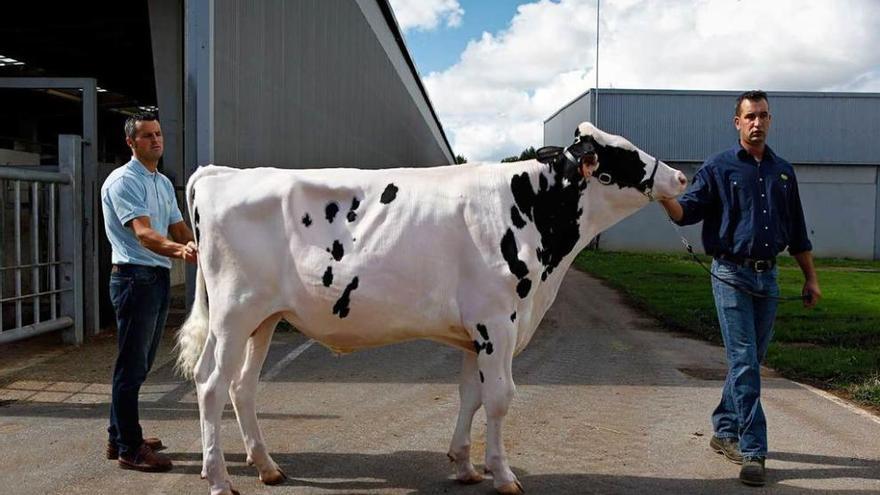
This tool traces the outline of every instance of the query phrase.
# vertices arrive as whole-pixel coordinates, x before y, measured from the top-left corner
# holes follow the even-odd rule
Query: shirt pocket
[[[743,176],[736,174],[731,174],[729,178],[729,182],[731,205],[734,211],[739,210],[743,212],[751,211],[752,207],[752,196],[749,192],[750,185],[746,181]]]

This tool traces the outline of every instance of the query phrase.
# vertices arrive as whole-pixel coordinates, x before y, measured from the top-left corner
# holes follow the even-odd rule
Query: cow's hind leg
[[[475,414],[482,404],[480,384],[480,378],[476,354],[465,351],[463,354],[461,375],[459,387],[460,407],[458,419],[447,457],[456,465],[456,479],[460,482],[467,484],[477,483],[483,480],[483,476],[474,469],[470,456],[472,422]]]
[[[489,323],[477,325],[475,345],[478,351],[477,359],[481,381],[482,402],[486,412],[487,422],[486,455],[486,469],[492,473],[494,486],[499,493],[510,494],[518,494],[523,492],[522,487],[509,466],[503,443],[502,429],[504,420],[515,392],[515,387],[512,376],[512,361],[516,336],[515,329],[507,322],[495,320],[496,324]]]
[[[247,344],[244,364],[238,374],[234,377],[230,389],[230,396],[234,405],[247,455],[248,463],[256,466],[261,481],[268,485],[278,484],[285,480],[285,475],[269,454],[263,439],[257,419],[256,408],[256,394],[261,370],[268,352],[272,336],[281,317],[280,314],[268,317],[250,337]]]
[[[226,403],[232,378],[240,372],[246,342],[253,327],[253,322],[247,323],[247,314],[218,313],[216,319],[212,313],[211,324],[211,332],[215,338],[214,345],[213,367],[205,374],[197,374],[197,390],[199,397],[199,405],[203,420],[204,472],[210,485],[212,495],[235,495],[227,469],[221,446],[221,425],[222,413]],[[209,356],[202,354],[203,361]]]
[[[214,355],[216,340],[215,336],[209,332],[204,348],[195,368],[193,377],[196,388],[199,406],[200,426],[200,432],[202,448],[202,462],[201,479],[207,479],[207,444],[205,408],[201,407],[205,384],[213,371],[215,366]]]

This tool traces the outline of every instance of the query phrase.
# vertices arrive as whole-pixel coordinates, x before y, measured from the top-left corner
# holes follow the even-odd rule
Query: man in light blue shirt
[[[172,468],[171,459],[157,451],[165,447],[157,437],[144,438],[139,422],[138,403],[139,391],[153,363],[166,321],[170,299],[170,270],[172,257],[196,264],[198,254],[191,230],[187,226],[177,205],[173,184],[156,169],[163,150],[163,139],[159,122],[153,114],[144,113],[131,116],[125,123],[126,142],[133,152],[132,160],[111,173],[102,186],[101,195],[106,234],[112,247],[112,264],[110,283],[110,297],[115,310],[118,332],[118,353],[113,374],[112,397],[106,454],[108,459],[117,459],[120,467],[142,471],[166,471]]]

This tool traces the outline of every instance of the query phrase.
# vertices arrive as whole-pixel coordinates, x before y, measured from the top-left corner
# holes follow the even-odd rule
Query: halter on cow
[[[336,169],[309,170],[200,168],[187,184],[188,205],[200,252],[196,297],[191,313],[178,335],[178,368],[196,381],[203,441],[203,476],[209,480],[212,495],[231,495],[233,491],[220,445],[220,418],[228,396],[234,403],[248,458],[266,484],[280,483],[285,476],[269,454],[257,423],[255,395],[260,372],[276,325],[283,317],[306,335],[339,354],[414,339],[434,340],[463,350],[459,416],[448,453],[460,482],[471,483],[483,480],[470,461],[471,427],[475,411],[484,406],[487,418],[486,465],[500,494],[523,491],[507,460],[502,441],[502,424],[515,391],[511,359],[525,348],[555,298],[564,275],[577,253],[597,234],[657,198],[673,197],[684,191],[685,176],[619,138],[585,123],[579,125],[574,144],[546,164],[535,160],[504,164],[470,164],[418,169],[406,168],[378,170]],[[585,173],[572,172],[573,163]]]

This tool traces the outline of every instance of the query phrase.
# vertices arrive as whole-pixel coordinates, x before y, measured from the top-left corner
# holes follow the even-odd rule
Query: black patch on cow
[[[516,227],[519,229],[523,228],[526,224],[519,212],[518,208],[515,206],[511,206],[511,218],[514,225]]]
[[[520,280],[528,274],[528,267],[524,262],[518,259],[517,254],[518,250],[515,237],[512,230],[508,229],[504,235],[501,242],[501,249],[503,257],[508,264],[511,272]]]
[[[646,178],[645,164],[641,159],[638,152],[634,150],[628,150],[621,148],[609,146],[602,146],[597,143],[593,144],[600,162],[600,173],[604,172],[609,174],[611,178],[611,184],[615,184],[620,188],[629,187],[633,187],[643,192],[648,186],[640,183]],[[639,184],[638,188],[633,184]]]
[[[351,206],[346,218],[348,222],[352,222],[356,221],[357,217],[356,211],[359,206],[360,202],[356,197],[353,198]]]
[[[333,279],[332,267],[328,266],[326,270],[323,275],[322,280],[323,284],[325,287],[329,287],[332,283]]]
[[[326,251],[330,253],[335,261],[340,261],[344,255],[344,251],[343,246],[338,240],[334,240],[332,247],[332,249],[327,247]]]
[[[485,350],[487,354],[492,354],[494,350],[493,344],[489,341],[485,342],[481,345],[478,340],[473,340],[474,347],[478,355],[482,350]]]
[[[336,215],[339,211],[339,205],[335,202],[329,202],[325,208],[325,216],[328,222],[332,223]]]
[[[503,257],[508,264],[510,271],[520,280],[517,286],[517,293],[521,298],[525,298],[529,293],[531,286],[531,281],[526,277],[529,271],[527,265],[522,261],[518,259],[517,254],[518,249],[516,243],[515,237],[512,230],[508,229],[501,241],[501,249]]]
[[[517,314],[518,313],[514,312],[510,315],[510,319],[512,323],[513,322],[516,320]]]
[[[533,187],[528,176],[525,172],[512,177],[510,186],[516,205],[523,214],[533,221],[541,237],[539,246],[536,251],[538,259],[544,267],[542,277],[543,281],[574,248],[580,238],[579,219],[583,212],[579,204],[581,196],[586,187],[587,182],[582,177],[573,182],[565,178],[565,168],[561,160],[547,166],[552,175],[553,181],[552,186],[544,172],[539,175],[539,186],[537,192]],[[531,286],[529,281],[527,286],[524,279],[517,288],[520,295],[527,294]],[[604,163],[606,158],[598,151]]]
[[[307,212],[302,218],[302,223],[307,227],[308,227],[312,224],[312,220],[309,214]]]
[[[380,202],[384,204],[388,204],[395,200],[398,189],[393,183],[389,183],[386,187],[381,196]]]
[[[199,224],[200,218],[198,209],[194,207],[193,212],[194,219],[193,220],[193,225],[195,233],[195,239],[198,244],[200,236]],[[194,190],[193,193],[194,195]]]
[[[479,375],[481,383],[484,383],[484,376],[481,370],[479,371]]]
[[[351,282],[347,285],[342,294],[333,307],[333,314],[337,314],[341,318],[347,317],[350,311],[350,296],[352,291],[358,288],[358,277],[354,277]]]
[[[535,194],[530,181],[528,174],[524,172],[513,177],[511,181],[511,188],[516,204],[523,213],[532,221],[532,213],[535,201]]]
[[[481,336],[484,340],[488,340],[489,338],[488,332],[486,326],[482,324],[477,324],[477,329]]]

